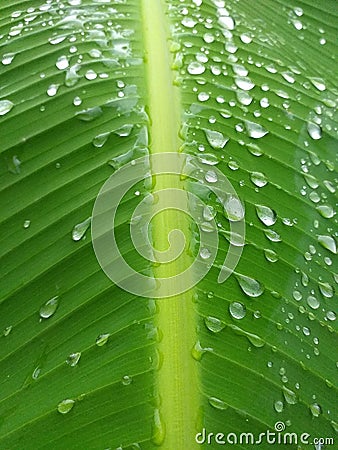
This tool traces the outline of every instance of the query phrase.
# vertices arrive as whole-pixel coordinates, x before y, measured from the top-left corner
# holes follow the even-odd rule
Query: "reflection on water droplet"
[[[256,212],[258,217],[264,225],[269,226],[273,225],[275,224],[277,219],[277,215],[275,211],[268,207],[263,205],[256,205]]]
[[[232,302],[229,306],[229,311],[232,317],[236,319],[240,319],[244,318],[246,314],[246,310],[245,305],[239,302]]]
[[[41,318],[46,319],[50,318],[56,311],[58,307],[59,302],[59,298],[57,295],[49,300],[43,305],[41,307],[39,311],[39,314]]]
[[[67,359],[66,362],[69,366],[74,367],[77,365],[81,357],[81,352],[76,352],[71,354],[70,354]]]
[[[105,345],[107,343],[110,336],[109,332],[104,334],[100,334],[97,338],[95,344],[100,347]]]
[[[14,103],[9,100],[0,100],[0,116],[2,116],[10,112],[14,105]]]
[[[216,397],[209,397],[208,401],[211,406],[216,409],[221,410],[226,410],[228,407],[228,405],[223,401]]]
[[[66,414],[71,411],[74,406],[75,402],[75,401],[71,399],[65,399],[58,404],[57,408],[58,412],[62,414]]]
[[[204,320],[205,325],[211,332],[216,333],[217,333],[221,331],[225,328],[225,324],[219,319],[215,317],[209,316],[207,316]]]
[[[72,231],[72,237],[73,241],[78,241],[84,238],[86,232],[90,226],[91,222],[91,217],[88,218],[82,222],[75,225]]]
[[[250,277],[240,274],[236,274],[236,278],[241,288],[245,294],[251,297],[257,297],[261,295],[264,291],[264,288],[262,284],[258,281]]]

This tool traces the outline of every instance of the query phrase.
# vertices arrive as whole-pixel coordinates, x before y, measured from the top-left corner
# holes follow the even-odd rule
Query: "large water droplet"
[[[317,238],[320,245],[334,254],[338,253],[337,252],[337,248],[336,243],[333,237],[325,235],[318,235],[318,238]]]
[[[239,221],[243,219],[244,217],[244,208],[242,204],[238,198],[230,195],[223,203],[226,214],[229,220],[233,222]]]
[[[309,79],[316,89],[320,91],[324,91],[326,90],[326,86],[324,80],[322,78],[314,77],[310,77]]]
[[[78,241],[82,239],[85,235],[85,234],[89,227],[91,223],[91,217],[88,218],[82,222],[75,225],[72,231],[72,238],[74,241]]]
[[[320,303],[319,301],[315,296],[311,295],[307,297],[307,304],[313,309],[318,309],[320,305]]]
[[[268,132],[264,127],[257,123],[249,121],[245,121],[245,125],[248,135],[252,138],[257,139],[261,138],[267,134],[268,134]]]
[[[217,131],[206,129],[204,129],[205,134],[208,142],[214,149],[219,149],[224,148],[224,147],[227,143],[229,140],[229,138],[225,138],[222,133]]]
[[[67,56],[63,55],[57,59],[56,66],[59,70],[63,70],[69,67],[69,62]]]
[[[104,146],[104,145],[107,141],[110,135],[110,132],[104,132],[106,133],[102,133],[95,136],[92,142],[93,146],[97,148],[100,148]]]
[[[205,72],[205,70],[206,70],[204,65],[196,61],[194,61],[190,63],[187,68],[188,72],[192,75],[199,75]]]
[[[15,53],[7,53],[3,55],[2,60],[3,61],[1,61],[3,65],[10,65],[14,59],[15,55]]]
[[[9,100],[0,100],[0,116],[2,116],[10,112],[14,105],[14,103]]]
[[[308,122],[307,127],[308,133],[312,139],[317,140],[319,140],[320,139],[322,135],[322,131],[320,126],[317,124],[313,122]]]
[[[263,205],[256,205],[256,212],[258,217],[264,225],[269,226],[273,225],[275,224],[277,219],[277,215],[275,211],[268,207]]]
[[[74,406],[75,402],[74,400],[70,399],[65,399],[58,404],[57,408],[58,412],[62,414],[66,414],[70,412]]]
[[[332,286],[329,283],[325,282],[320,282],[318,283],[319,289],[320,291],[323,296],[327,298],[332,298],[334,294],[334,290]]]
[[[267,229],[263,231],[265,235],[270,241],[275,242],[281,242],[282,240],[279,234],[275,231],[270,229]]]
[[[254,184],[258,187],[264,187],[268,182],[266,175],[260,172],[253,172],[250,174],[250,178],[253,183]]]
[[[324,218],[332,218],[335,214],[335,212],[331,205],[319,205],[321,206],[317,206],[316,209]]]
[[[208,329],[214,333],[217,333],[221,331],[225,328],[225,324],[219,319],[215,317],[209,316],[208,316],[204,319],[205,325]]]
[[[297,402],[297,397],[295,393],[296,392],[294,392],[286,387],[287,386],[283,386],[282,389],[285,400],[288,404],[296,404]]]
[[[245,294],[251,297],[257,297],[261,295],[264,291],[264,288],[262,284],[258,281],[250,277],[240,274],[236,274],[236,278],[241,288]]]
[[[56,311],[58,307],[59,302],[59,298],[57,295],[49,300],[43,305],[41,307],[39,311],[39,314],[41,318],[46,319],[50,318]]]
[[[250,78],[246,77],[241,77],[237,76],[236,78],[235,76],[235,82],[238,88],[239,88],[245,91],[248,91],[254,88],[255,86],[256,85],[252,82]]]
[[[264,249],[264,255],[267,260],[268,261],[273,263],[278,261],[278,257],[277,253],[270,249]]]
[[[232,302],[229,306],[229,311],[232,317],[236,319],[241,319],[245,317],[246,313],[246,306],[239,302]]]

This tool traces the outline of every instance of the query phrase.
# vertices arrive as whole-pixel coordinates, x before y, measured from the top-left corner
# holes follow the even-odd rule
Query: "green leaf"
[[[337,437],[337,260],[336,201],[337,89],[336,60],[337,11],[333,0],[323,2],[190,0],[75,0],[43,2],[3,0],[0,6],[0,149],[1,245],[0,318],[0,449],[141,449],[192,450],[199,447],[214,448],[227,444],[243,450],[253,445],[279,445],[289,449],[329,448]]]

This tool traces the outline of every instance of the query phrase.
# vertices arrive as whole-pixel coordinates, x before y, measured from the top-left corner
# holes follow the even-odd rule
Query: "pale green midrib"
[[[163,362],[157,374],[156,384],[161,401],[159,409],[162,421],[166,430],[161,448],[168,450],[192,450],[198,447],[194,439],[196,431],[196,418],[199,408],[199,391],[196,362],[191,355],[191,351],[196,341],[196,319],[192,299],[193,293],[189,291],[175,297],[161,299],[157,301],[158,308],[157,323],[163,337],[158,346],[159,351],[163,358]],[[180,124],[181,109],[178,90],[173,83],[172,65],[168,44],[169,26],[165,11],[164,0],[141,0],[147,71],[147,91],[149,102],[151,153],[178,152],[181,142],[178,135]],[[189,225],[187,217],[172,210],[156,215],[153,221],[153,236],[154,246],[163,249],[167,247],[167,237],[170,230],[177,228],[189,236]],[[171,264],[155,268],[155,276],[160,277],[169,277],[181,272],[183,267],[189,264],[189,255]],[[184,189],[183,183],[178,176],[163,175],[156,178],[156,190],[171,188]],[[162,441],[159,435],[158,444]]]

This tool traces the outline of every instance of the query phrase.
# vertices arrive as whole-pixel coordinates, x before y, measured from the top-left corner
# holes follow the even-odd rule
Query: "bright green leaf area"
[[[314,447],[316,437],[338,440],[337,393],[337,196],[337,3],[333,0],[257,0],[2,0],[0,6],[0,253],[0,450],[61,449],[185,450],[222,448],[215,436],[233,448],[334,449],[334,444]],[[208,228],[213,218],[220,238],[216,257],[203,281],[180,295],[155,300],[128,293],[113,283],[101,269],[92,247],[90,221],[95,200],[105,181],[120,168],[142,156],[167,152],[182,153],[198,159],[209,171],[203,184],[181,177],[167,175],[140,182],[127,192],[117,210],[115,233],[122,257],[136,272],[160,278],[177,274],[200,255],[198,227]],[[187,239],[181,257],[168,264],[154,264],[139,254],[130,237],[130,218],[142,198],[171,187],[195,193],[206,205],[197,224],[175,208],[154,216],[149,232],[155,249],[166,250],[170,231],[178,228]],[[242,256],[233,274],[222,284],[217,279],[229,248],[229,220],[220,201],[207,188],[215,182],[215,169],[227,176],[245,208],[246,235]],[[286,433],[296,433],[298,442],[257,443],[260,433],[273,432],[278,421],[284,423]],[[211,443],[198,444],[194,437],[205,429]],[[255,443],[240,439],[240,433],[252,433]],[[302,433],[309,433],[308,441],[300,442]]]

